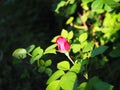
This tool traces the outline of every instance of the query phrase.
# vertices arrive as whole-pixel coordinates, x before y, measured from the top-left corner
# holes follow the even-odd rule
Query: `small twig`
[[[71,26],[78,29],[85,29],[85,27],[83,26],[79,26],[72,23],[70,23],[70,27]]]
[[[88,27],[86,23],[83,19],[82,15],[78,12],[78,16],[79,16],[85,29],[86,30],[88,30]],[[83,11],[83,15],[85,12],[86,11]]]

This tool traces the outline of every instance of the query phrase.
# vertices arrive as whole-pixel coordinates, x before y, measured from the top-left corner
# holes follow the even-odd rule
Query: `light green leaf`
[[[74,18],[75,17],[71,17],[67,19],[69,20],[66,21],[66,25],[67,25],[73,22]]]
[[[74,53],[76,53],[80,51],[81,47],[81,45],[79,44],[72,44],[71,47]]]
[[[61,34],[61,36],[65,37],[66,39],[68,35],[68,31],[64,29],[62,29]]]
[[[91,7],[93,12],[94,11],[98,11],[96,12],[101,13],[101,11],[103,7],[104,3],[103,0],[96,0],[92,3]]]
[[[87,85],[87,82],[83,82],[78,86],[77,90],[87,90],[85,89]]]
[[[26,58],[27,51],[25,51],[27,50],[23,48],[19,48],[17,49],[13,52],[12,56],[18,59],[22,59]]]
[[[30,45],[27,49],[26,47],[27,52],[31,53],[30,52],[35,48],[35,45]]]
[[[32,58],[30,60],[31,65],[32,64],[37,60],[38,60],[42,57],[43,53],[43,49],[42,49],[39,47],[37,47],[37,49],[36,47],[32,53]]]
[[[79,36],[79,40],[81,43],[85,41],[86,39],[87,41],[88,35],[87,33],[83,33]]]
[[[54,81],[58,79],[63,75],[65,74],[63,70],[58,70],[54,73],[53,74],[49,79],[48,78],[47,84],[49,84]]]
[[[68,61],[63,61],[57,64],[57,68],[61,70],[69,70],[70,69],[70,65]]]
[[[74,34],[73,31],[71,31],[68,33],[68,37],[67,37],[69,40],[72,39]]]
[[[57,80],[54,80],[56,81],[52,81],[47,87],[46,90],[60,90],[60,87],[59,82],[61,81]]]
[[[60,36],[56,36],[50,41],[54,43],[55,43],[57,38]]]
[[[82,0],[83,3],[88,3],[94,1],[92,0]]]
[[[77,75],[73,72],[68,72],[63,76],[61,77],[60,82],[60,86],[61,86],[63,90],[76,90],[74,88],[75,82],[76,84]]]
[[[91,57],[94,57],[105,52],[108,48],[108,46],[101,46],[99,47],[94,49],[91,54]]]
[[[59,13],[59,9],[62,7],[64,7],[66,3],[66,1],[61,1],[57,4],[57,8],[55,10],[56,13]]]
[[[76,0],[70,0],[70,4],[73,4],[75,1]]]
[[[91,42],[88,42],[87,45],[84,46],[83,51],[83,52],[87,52],[92,50],[94,46],[94,44],[91,40]]]
[[[48,53],[55,54],[56,54],[56,49],[54,48],[58,45],[54,44],[52,45],[47,48],[46,49],[44,53],[45,54],[50,54]]]
[[[51,61],[50,59],[46,61],[45,64],[46,67],[50,66],[52,63],[52,59]]]
[[[71,67],[70,71],[72,71],[76,73],[79,73],[81,68],[81,63],[77,63],[75,64]]]

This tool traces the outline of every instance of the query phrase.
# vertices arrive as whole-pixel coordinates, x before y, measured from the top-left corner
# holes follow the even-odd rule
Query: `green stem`
[[[70,57],[68,52],[65,53],[65,54],[72,63],[72,64],[76,64],[74,62]]]

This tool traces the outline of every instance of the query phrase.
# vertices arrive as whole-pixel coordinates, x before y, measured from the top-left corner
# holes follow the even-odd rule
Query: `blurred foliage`
[[[26,60],[28,59],[26,59],[24,63],[20,59],[18,62],[15,58],[13,61],[13,58],[11,56],[12,52],[18,47],[26,47],[28,52],[32,51],[29,48],[35,47],[33,46],[27,48],[27,46],[31,45],[32,44],[39,45],[43,48],[45,48],[51,43],[47,42],[51,40],[49,39],[54,36],[58,31],[56,31],[58,27],[57,26],[58,23],[56,22],[54,14],[52,10],[52,5],[54,2],[54,0],[49,0],[51,1],[45,0],[1,0],[0,3],[0,42],[0,73],[0,90],[34,90],[32,89],[40,90],[44,90],[45,86],[45,83],[48,76],[45,74],[40,74],[41,70],[39,68],[39,71],[35,69],[34,70],[34,66],[30,66]],[[51,62],[49,64],[47,60],[44,66],[49,66]],[[46,70],[47,72],[45,73],[51,72],[48,67]],[[16,52],[18,52],[22,53],[20,49]],[[22,54],[21,57],[23,57]],[[39,86],[39,87],[37,86],[38,84]],[[48,31],[49,29],[49,33]],[[44,77],[44,81],[43,79]]]
[[[120,38],[119,33],[120,35],[120,14],[119,10],[120,6],[120,1],[118,0],[56,0],[58,1],[50,0],[18,0],[1,0],[0,3],[0,42],[1,40],[0,49],[0,90],[34,90],[32,89],[41,90],[45,90],[46,86],[46,81],[49,85],[46,90],[53,90],[52,86],[57,86],[53,88],[56,89],[61,87],[58,85],[59,81],[62,88],[72,89],[77,78],[80,83],[79,87],[74,89],[83,90],[92,90],[93,88],[96,90],[112,90],[114,85],[114,90],[120,90],[120,82],[119,78],[120,74],[120,41],[119,43]],[[71,44],[71,48],[73,59],[83,62],[71,67],[70,68],[70,63],[66,61],[58,62],[62,57],[57,54],[57,59],[53,57],[56,61],[50,59],[48,54],[56,54],[55,44],[51,45],[52,46],[47,47],[50,43],[51,38],[54,43],[56,38],[52,38],[59,33],[62,28],[61,35],[67,38]],[[83,77],[88,78],[88,77],[85,71],[86,67],[85,68],[86,63],[88,66],[88,70],[90,79],[86,83]],[[16,57],[13,61],[10,54],[14,51],[13,56]],[[57,71],[51,76],[52,73],[52,70],[56,70],[56,62],[57,64]],[[83,73],[84,77],[78,75],[78,79],[76,74]],[[68,87],[68,82],[70,83],[70,87]],[[48,79],[48,75],[52,77]],[[56,14],[53,13],[55,9]],[[89,63],[87,62],[89,57]],[[22,48],[15,49],[19,47]],[[99,87],[104,86],[106,87]],[[29,57],[25,56],[31,56]]]

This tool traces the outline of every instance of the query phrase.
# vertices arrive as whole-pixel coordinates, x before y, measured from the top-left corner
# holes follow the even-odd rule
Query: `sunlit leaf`
[[[81,45],[79,44],[72,44],[71,49],[72,47],[73,52],[76,53],[80,51],[81,47]]]
[[[53,81],[57,80],[59,78],[63,75],[65,74],[63,70],[58,70],[54,73],[53,73],[51,77],[47,80],[47,84],[49,84]]]
[[[81,63],[77,63],[75,64],[71,67],[70,71],[72,71],[76,73],[79,73],[81,68]]]
[[[56,13],[59,13],[59,9],[64,6],[65,6],[66,2],[67,1],[61,1],[57,4],[57,8],[55,10]]]
[[[66,39],[68,35],[68,31],[64,29],[62,29],[61,34],[61,36],[65,37]]]
[[[53,54],[56,54],[56,49],[54,48],[58,45],[54,44],[45,49],[44,55],[45,54],[51,54],[49,53]]]
[[[37,49],[36,47],[32,53],[32,56],[30,60],[31,65],[32,64],[37,60],[38,60],[42,57],[43,53],[43,49],[42,49],[39,47],[37,47]]]
[[[71,24],[74,19],[74,17],[71,17],[67,19],[69,20],[66,21],[66,25],[70,24],[70,22]]]
[[[67,37],[69,40],[72,39],[74,34],[73,31],[71,31],[68,33],[68,37]]]
[[[77,75],[73,72],[68,72],[63,76],[61,77],[60,82],[60,86],[61,86],[63,90],[76,90],[74,88],[75,82],[76,84]]]
[[[92,50],[94,46],[94,43],[92,42],[88,42],[90,43],[86,43],[88,44],[84,46],[83,51],[83,52],[87,52]]]
[[[78,86],[77,90],[87,90],[85,89],[87,85],[87,82],[83,82]]]
[[[47,87],[46,90],[60,90],[60,86],[59,82],[61,81],[57,80],[54,80],[56,81],[52,81]]]
[[[69,70],[70,69],[70,65],[68,61],[63,61],[57,64],[57,68],[61,70]]]
[[[18,59],[22,59],[26,58],[27,51],[25,51],[27,50],[23,48],[19,48],[17,49],[13,52],[12,56]]]
[[[79,36],[79,40],[81,43],[85,41],[86,39],[87,41],[88,35],[87,33],[84,33]]]

